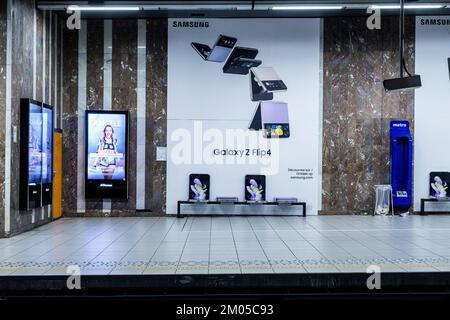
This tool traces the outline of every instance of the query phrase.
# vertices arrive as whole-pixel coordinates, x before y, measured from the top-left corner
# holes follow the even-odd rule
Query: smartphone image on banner
[[[248,74],[250,68],[254,68],[259,66],[262,62],[261,60],[257,60],[254,58],[258,55],[258,50],[254,48],[235,47],[229,56],[223,68],[223,73],[240,74],[244,75]]]
[[[249,127],[250,130],[263,130],[264,138],[289,138],[290,136],[289,118],[288,111],[288,104],[284,102],[266,101],[260,101],[256,109],[253,117]]]
[[[238,39],[233,37],[223,35],[219,35],[219,36],[214,45],[212,49],[207,45],[199,43],[193,42],[192,41],[191,45],[194,49],[203,59],[207,61],[218,62],[224,62],[227,58]]]

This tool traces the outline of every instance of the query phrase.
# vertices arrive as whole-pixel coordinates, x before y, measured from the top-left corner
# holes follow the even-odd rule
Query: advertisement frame
[[[86,110],[85,115],[85,153],[84,157],[85,165],[85,199],[119,199],[128,200],[128,169],[129,165],[128,161],[129,157],[128,153],[129,147],[129,111],[103,110]],[[125,116],[125,153],[124,180],[89,179],[88,174],[89,138],[89,124],[88,122],[90,114],[99,114],[110,115],[112,114]]]
[[[54,143],[53,139],[54,123],[54,107],[48,104],[42,103],[41,114],[43,119],[44,109],[49,109],[51,112],[51,146],[50,144],[51,161],[50,168],[51,174],[50,176],[52,181],[45,183],[44,182],[43,170],[41,170],[41,182],[42,188],[41,193],[42,203],[41,201],[42,206],[52,204],[53,187],[54,175],[54,167],[53,163],[54,159]],[[44,130],[44,123],[42,123],[43,127],[42,128],[42,133]]]
[[[29,140],[30,132],[29,134],[30,116],[30,105],[32,104],[40,106],[41,116],[43,107],[41,102],[32,99],[22,98],[20,101],[20,155],[19,190],[19,211],[27,211],[34,208],[38,208],[42,206],[42,199],[41,195],[42,191],[42,167],[41,172],[40,182],[30,186],[29,179]]]

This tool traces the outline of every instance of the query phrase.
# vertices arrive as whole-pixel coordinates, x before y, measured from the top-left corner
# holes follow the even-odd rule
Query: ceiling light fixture
[[[340,10],[344,8],[344,6],[325,5],[321,6],[319,5],[315,6],[311,5],[304,5],[300,6],[275,6],[270,9],[275,10]]]
[[[66,9],[73,11],[138,11],[141,9],[137,6],[85,6],[71,5]]]
[[[251,10],[251,5],[229,4],[231,5],[209,4],[203,4],[205,5],[200,4],[196,5],[188,4],[184,5],[180,4],[176,5],[169,4],[153,5],[145,5],[141,5],[143,10],[175,10],[173,11],[182,10],[180,11],[187,10],[198,10],[202,11],[211,10]]]
[[[404,9],[440,9],[445,7],[444,5],[434,4],[411,4],[409,5],[404,5]],[[376,9],[400,9],[400,5],[391,5],[387,4],[385,5],[372,5],[371,8]]]

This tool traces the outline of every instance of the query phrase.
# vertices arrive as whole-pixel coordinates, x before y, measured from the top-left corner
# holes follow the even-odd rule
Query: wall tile
[[[129,212],[135,212],[136,206],[136,168],[137,120],[137,38],[138,26],[136,20],[113,20],[112,25],[113,50],[112,55],[112,110],[126,110],[129,112],[128,163],[128,201],[112,201],[111,207],[112,215],[120,215],[129,214]]]
[[[345,17],[347,18],[324,18],[324,69],[323,112],[323,180],[322,209],[323,213],[346,213],[372,211],[374,203],[374,185],[389,183],[389,121],[396,119],[403,119],[413,121],[414,100],[413,93],[385,93],[382,84],[383,79],[397,77],[399,72],[398,41],[398,17],[382,17],[382,30],[367,30],[365,18]],[[407,17],[405,57],[412,73],[414,64],[414,18]]]
[[[146,127],[147,131],[146,140],[146,200],[145,198],[146,207],[157,214],[165,213],[166,195],[166,162],[156,161],[156,146],[166,146],[167,120],[167,52],[168,48],[167,29],[167,20],[163,19],[153,19],[147,21],[147,76],[146,97],[147,101],[146,106]]]
[[[0,123],[5,123],[6,97],[6,60],[7,38],[7,4],[5,0],[0,3]],[[0,125],[0,177],[4,177],[5,167],[4,169],[5,159],[5,127]],[[0,182],[0,237],[2,237],[4,233],[4,184]]]

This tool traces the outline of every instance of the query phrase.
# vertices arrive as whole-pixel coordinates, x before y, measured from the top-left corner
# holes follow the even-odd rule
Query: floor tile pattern
[[[450,215],[426,216],[388,217],[354,216],[262,217],[190,217],[179,219],[172,217],[144,218],[65,218],[14,237],[0,240],[0,275],[65,275],[68,266],[74,265],[79,266],[82,274],[154,274],[273,273],[366,272],[368,265],[378,265],[382,272],[450,271]]]

